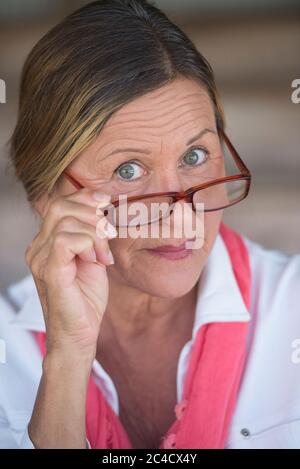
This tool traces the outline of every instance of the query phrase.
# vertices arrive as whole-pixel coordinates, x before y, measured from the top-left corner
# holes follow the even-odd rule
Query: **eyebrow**
[[[105,156],[101,161],[102,161],[112,155],[118,153],[131,152],[147,154],[150,154],[151,152],[150,150],[133,148],[124,148],[120,149],[120,148],[114,150]],[[186,142],[186,146],[190,145],[194,142],[200,138],[206,133],[210,132],[211,133],[215,134],[217,133],[213,130],[208,128],[203,128],[198,134],[191,138]]]
[[[213,130],[208,128],[205,128],[196,135],[190,139],[186,142],[186,146],[187,146],[191,144],[195,141],[202,137],[204,134],[209,132],[210,133],[216,134],[216,131]]]

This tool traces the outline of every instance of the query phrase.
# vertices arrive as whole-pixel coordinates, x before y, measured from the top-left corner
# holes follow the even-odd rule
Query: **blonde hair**
[[[181,29],[168,19],[164,13],[145,0],[104,0],[93,2],[79,9],[64,19],[39,40],[26,59],[21,77],[18,120],[9,144],[16,177],[22,181],[29,201],[37,200],[41,195],[51,193],[64,170],[89,144],[97,135],[114,112],[133,99],[162,86],[181,76],[193,78],[206,87],[214,108],[218,131],[224,128],[224,116],[216,88],[213,72],[209,64]]]

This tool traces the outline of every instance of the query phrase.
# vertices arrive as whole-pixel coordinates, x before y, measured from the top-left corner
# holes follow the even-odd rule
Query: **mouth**
[[[155,256],[160,257],[171,260],[178,260],[183,259],[190,255],[192,250],[186,248],[186,241],[181,244],[176,246],[172,245],[165,245],[150,249],[145,250]]]

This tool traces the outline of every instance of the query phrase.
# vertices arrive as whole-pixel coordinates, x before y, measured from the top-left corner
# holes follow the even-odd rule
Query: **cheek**
[[[203,267],[207,261],[212,249],[220,228],[220,225],[222,220],[223,210],[212,212],[206,212],[204,216],[204,242],[203,247],[200,251],[201,263]]]
[[[205,213],[204,220],[204,225],[205,239],[206,249],[209,253],[210,252],[220,228],[220,226],[222,219],[223,214],[223,210],[217,210],[219,211]]]
[[[109,245],[112,252],[115,260],[115,264],[119,264],[124,265],[124,264],[129,265],[131,257],[137,249],[137,245],[139,240],[130,238],[131,237],[123,238],[118,238],[113,239],[109,240]]]

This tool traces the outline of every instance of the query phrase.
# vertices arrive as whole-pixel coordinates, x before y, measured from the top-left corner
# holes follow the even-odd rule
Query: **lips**
[[[185,246],[185,242],[178,246],[169,245],[161,246],[153,249],[149,249],[152,251],[164,253],[180,252],[181,251],[186,250]]]
[[[148,249],[147,251],[154,256],[170,260],[174,260],[172,261],[183,259],[191,255],[191,251],[190,249],[186,249],[185,244],[186,242],[183,243],[177,246],[171,245],[163,245],[152,249]]]

